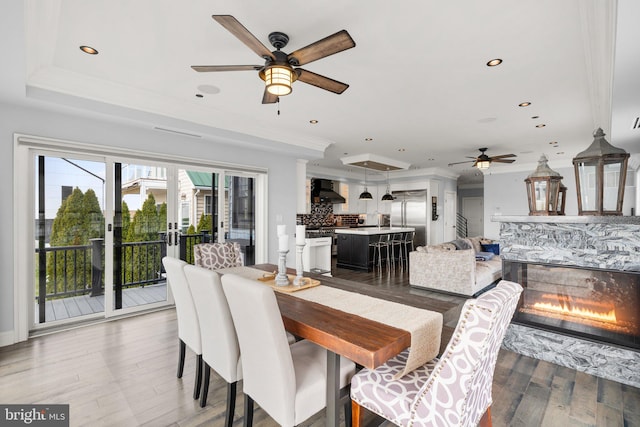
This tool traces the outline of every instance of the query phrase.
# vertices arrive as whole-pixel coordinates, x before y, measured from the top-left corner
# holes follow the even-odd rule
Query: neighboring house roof
[[[212,177],[212,173],[192,171],[186,171],[187,174],[192,183],[195,188],[211,188]],[[225,176],[225,187],[228,187],[230,178],[229,176]],[[218,174],[215,174],[215,188],[218,184]]]
[[[186,172],[194,187],[206,187],[211,188],[212,178],[212,173],[201,172],[187,171]],[[217,183],[217,175],[216,177],[216,185]]]

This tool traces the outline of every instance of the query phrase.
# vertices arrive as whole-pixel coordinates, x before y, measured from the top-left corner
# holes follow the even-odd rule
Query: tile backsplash
[[[354,226],[358,224],[359,214],[333,214],[333,205],[329,203],[312,203],[310,213],[308,214],[298,214],[296,217],[296,223],[308,226],[309,227],[334,226]]]

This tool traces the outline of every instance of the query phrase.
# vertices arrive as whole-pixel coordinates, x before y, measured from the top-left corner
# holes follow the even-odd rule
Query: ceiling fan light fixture
[[[284,96],[289,94],[293,91],[291,86],[293,79],[293,75],[292,70],[286,67],[276,65],[266,68],[264,73],[266,89],[270,93],[277,96]]]
[[[489,168],[490,166],[490,161],[488,160],[480,160],[476,162],[476,167],[481,170],[485,170]]]

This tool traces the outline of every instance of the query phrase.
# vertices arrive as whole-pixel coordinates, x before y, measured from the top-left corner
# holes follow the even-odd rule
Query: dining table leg
[[[339,377],[340,371],[340,355],[328,350],[327,351],[327,370],[326,407],[326,420],[325,425],[328,427],[332,427],[339,426],[340,396],[340,381]]]

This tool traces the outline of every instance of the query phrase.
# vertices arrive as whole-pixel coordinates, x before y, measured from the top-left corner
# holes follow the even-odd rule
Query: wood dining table
[[[346,396],[340,396],[339,368],[341,355],[366,368],[373,369],[379,366],[411,345],[411,332],[401,329],[300,298],[293,293],[275,292],[286,330],[300,338],[307,339],[327,349],[327,387],[326,426],[339,426],[339,414],[340,404]],[[323,276],[309,274],[309,276],[319,279],[323,285],[344,288],[350,286],[344,280]],[[251,267],[269,272],[275,271],[276,266],[269,264],[262,264]],[[292,269],[289,273],[296,274]]]

